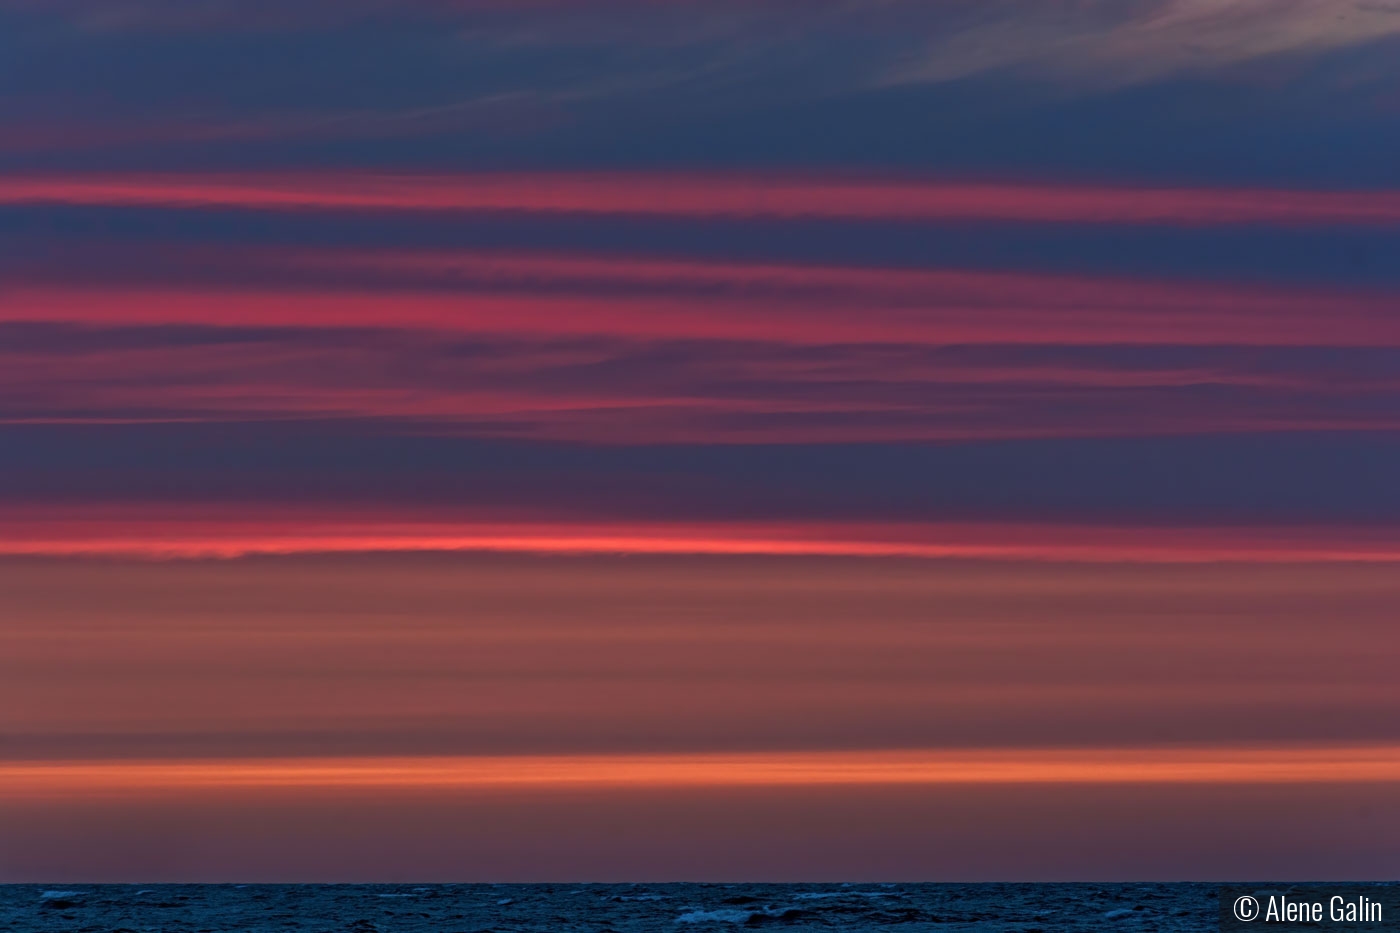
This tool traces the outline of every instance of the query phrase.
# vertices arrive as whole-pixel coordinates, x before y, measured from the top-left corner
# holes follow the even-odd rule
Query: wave
[[[807,916],[807,912],[797,908],[770,908],[754,910],[725,909],[705,910],[695,910],[684,913],[677,917],[678,923],[732,923],[753,926],[760,925],[766,922],[791,922]]]

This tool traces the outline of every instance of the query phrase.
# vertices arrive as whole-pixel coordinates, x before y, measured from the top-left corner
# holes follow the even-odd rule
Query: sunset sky
[[[1394,878],[1400,864],[1400,8],[1388,0],[0,0],[0,597],[0,880],[854,880]]]

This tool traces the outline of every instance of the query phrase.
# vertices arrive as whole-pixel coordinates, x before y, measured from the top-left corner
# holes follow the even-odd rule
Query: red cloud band
[[[170,508],[154,504],[134,509],[12,508],[0,522],[0,555],[125,557],[153,559],[230,558],[259,554],[386,552],[485,552],[563,554],[632,554],[902,557],[928,559],[1029,560],[1104,563],[1207,563],[1400,562],[1400,536],[1390,529],[1337,526],[1275,527],[1145,527],[989,522],[972,523],[774,522],[638,522],[520,520],[474,516],[442,517],[379,509],[323,511],[280,507],[260,515],[219,506]]]

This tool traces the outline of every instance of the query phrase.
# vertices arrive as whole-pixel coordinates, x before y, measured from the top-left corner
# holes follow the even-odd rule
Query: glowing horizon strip
[[[1267,784],[1400,782],[1400,745],[1352,745],[1225,748],[1164,748],[844,751],[777,753],[681,753],[601,755],[426,756],[98,761],[13,761],[0,763],[0,793],[35,796],[180,790],[269,789],[495,789],[990,784],[1254,783]]]
[[[1335,538],[1338,529],[1255,529],[1244,535],[1237,529],[1186,528],[1175,529],[984,525],[843,526],[826,523],[799,524],[629,525],[533,526],[529,523],[470,525],[388,522],[380,525],[348,522],[339,527],[310,516],[259,529],[234,521],[212,531],[188,531],[197,521],[133,519],[121,535],[108,524],[56,521],[14,526],[0,521],[0,556],[166,559],[227,559],[263,555],[417,552],[462,552],[577,555],[624,555],[897,557],[927,559],[1017,560],[1102,563],[1237,563],[1400,562],[1400,540]]]
[[[105,174],[0,176],[0,204],[53,204],[191,209],[215,207],[255,210],[374,210],[555,213],[706,217],[829,218],[855,220],[999,220],[1037,223],[1056,222],[1198,225],[1225,224],[1400,224],[1400,192],[1189,188],[1125,188],[1065,185],[944,183],[906,178],[854,178],[848,176],[630,173],[485,173],[446,175],[325,172],[293,174]]]

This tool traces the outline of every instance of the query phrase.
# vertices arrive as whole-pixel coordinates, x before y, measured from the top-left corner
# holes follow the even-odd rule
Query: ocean
[[[693,933],[761,928],[801,930],[962,931],[1217,931],[1217,885],[1177,883],[1095,884],[498,884],[0,885],[0,931],[83,933],[266,933],[294,931],[357,933],[469,933],[476,931],[590,931]]]

